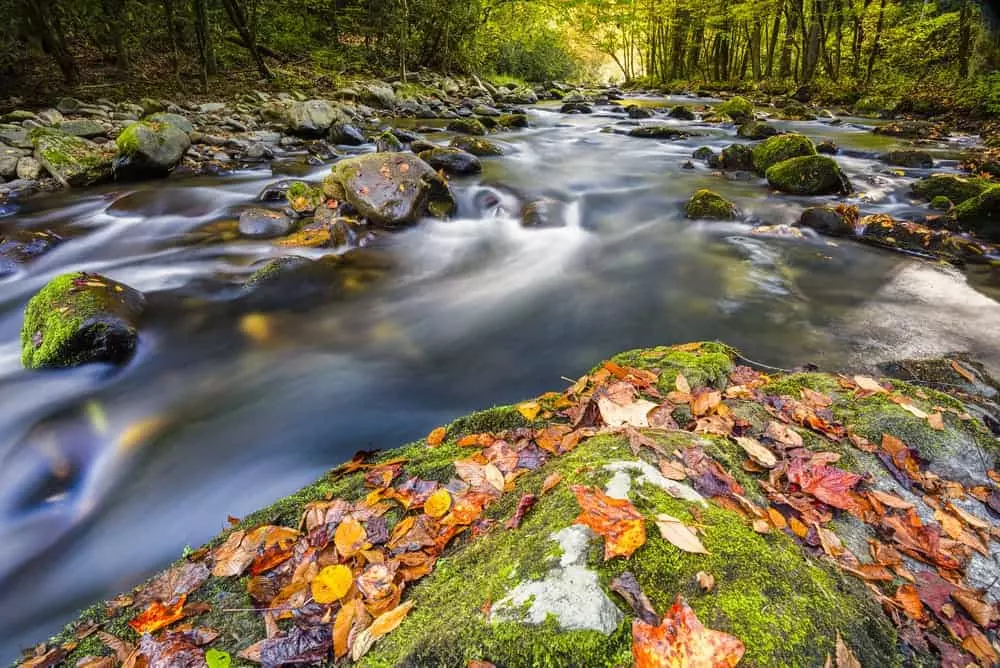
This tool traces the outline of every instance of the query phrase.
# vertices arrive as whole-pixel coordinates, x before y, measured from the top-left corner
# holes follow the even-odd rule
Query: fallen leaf
[[[572,489],[583,512],[576,519],[574,523],[584,524],[605,538],[604,560],[619,556],[628,557],[646,542],[645,524],[642,516],[628,500],[609,497],[598,488],[574,485]]]
[[[145,610],[127,624],[139,635],[151,633],[166,627],[181,619],[185,616],[183,609],[186,599],[186,595],[180,595],[174,604],[165,605],[158,601],[154,602]]]
[[[970,371],[961,365],[958,361],[952,360],[950,365],[952,369],[970,383],[975,384],[976,382],[976,376]]]
[[[906,510],[914,507],[913,504],[906,501],[894,495],[874,489],[867,493],[879,502],[884,505],[895,509]]]
[[[698,584],[704,592],[710,592],[714,589],[715,583],[715,579],[713,575],[704,571],[699,571],[695,577]]]
[[[439,447],[444,441],[446,436],[447,430],[445,427],[437,427],[429,433],[426,439],[427,445],[430,447]]]
[[[634,575],[628,570],[611,580],[610,589],[624,598],[629,604],[636,616],[644,622],[652,626],[658,626],[661,621],[648,598],[642,591],[640,586]]]
[[[543,495],[552,489],[562,481],[563,477],[561,473],[555,472],[547,476],[544,481],[540,493]]]
[[[877,380],[868,376],[859,375],[855,375],[853,379],[856,385],[861,389],[868,392],[879,393],[889,393]]]
[[[410,600],[381,615],[367,628],[358,635],[353,646],[351,656],[352,660],[357,662],[377,640],[397,628],[414,605],[414,601]]]
[[[208,668],[229,668],[231,665],[231,655],[227,652],[213,648],[209,648],[205,653],[205,660]]]
[[[613,428],[628,425],[636,427],[645,428],[649,426],[648,413],[659,406],[655,403],[640,399],[624,405],[616,403],[606,396],[597,398],[597,405],[602,418],[606,425]]]
[[[755,439],[750,437],[736,437],[735,440],[753,461],[766,468],[773,468],[777,463],[777,459],[773,452],[772,452]]]
[[[726,633],[706,628],[680,595],[659,626],[649,625],[640,619],[633,620],[632,630],[633,640],[633,653],[636,668],[723,668],[737,666],[745,651],[744,644],[737,638]]]
[[[334,656],[338,660],[346,656],[350,649],[350,634],[355,617],[356,605],[344,604],[338,612],[333,625],[333,642]]]
[[[678,373],[675,380],[675,387],[677,391],[681,393],[691,395],[691,387],[686,377],[682,374]]]
[[[835,651],[836,659],[836,668],[862,668],[860,663],[851,650],[844,642],[838,630],[836,641],[836,647]]]
[[[170,603],[176,600],[180,595],[187,595],[198,589],[209,577],[210,573],[208,568],[202,563],[194,563],[185,561],[157,576],[139,591],[135,598],[135,605],[143,609],[155,601]]]
[[[676,462],[663,459],[659,459],[658,466],[661,473],[668,479],[676,481],[684,480],[688,477],[682,465]]]
[[[498,491],[502,493],[504,490],[504,477],[497,467],[492,464],[486,464],[483,469],[485,480]]]
[[[313,598],[316,602],[324,605],[333,603],[344,597],[352,586],[354,577],[350,567],[341,564],[324,567],[311,582],[310,587]]]
[[[796,448],[803,447],[804,443],[801,435],[789,426],[772,420],[769,424],[763,436],[787,447]]]
[[[934,429],[940,431],[945,429],[945,426],[942,413],[938,411],[929,415],[927,419],[929,426]]]
[[[807,467],[802,459],[796,459],[789,465],[787,473],[789,481],[795,483],[805,492],[812,495],[822,502],[832,507],[848,510],[854,508],[857,502],[847,494],[861,481],[861,476],[838,468],[825,465],[815,465]]]
[[[423,507],[426,514],[436,518],[440,518],[447,514],[450,509],[452,504],[452,500],[450,492],[444,488],[440,488],[432,494],[425,502]]]
[[[365,547],[367,535],[363,525],[351,516],[346,516],[337,527],[334,541],[338,552],[342,557],[347,558],[352,557]]]
[[[321,664],[327,657],[331,643],[331,629],[329,624],[307,628],[294,626],[286,633],[273,638],[262,640],[238,653],[242,658],[269,666],[277,666],[302,663]]]
[[[537,500],[537,498],[534,494],[524,493],[520,499],[514,515],[505,523],[505,528],[512,530],[519,528],[523,520],[525,514],[533,507]]]
[[[661,514],[656,515],[655,522],[663,538],[678,548],[688,553],[709,554],[692,530],[686,526],[678,519],[667,514]]]
[[[527,421],[531,422],[535,420],[541,411],[541,405],[536,401],[526,401],[528,402],[523,402],[516,405],[516,409]]]
[[[765,534],[770,533],[771,529],[771,525],[767,520],[761,519],[755,519],[752,523],[752,527],[755,532],[761,534]]]
[[[994,607],[969,591],[960,589],[952,593],[952,598],[956,600],[975,622],[984,628],[991,628],[998,619],[997,611]]]

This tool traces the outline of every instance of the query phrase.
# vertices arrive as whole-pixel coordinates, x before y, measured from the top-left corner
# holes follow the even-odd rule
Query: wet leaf
[[[143,609],[155,601],[170,603],[183,595],[187,595],[198,589],[209,577],[209,569],[202,563],[184,562],[155,577],[149,584],[142,588],[135,598],[135,605]]]
[[[438,427],[431,431],[426,438],[427,445],[431,447],[437,447],[443,443],[445,439],[447,431],[445,427]]]
[[[836,663],[836,668],[863,668],[857,659],[852,651],[844,642],[839,632],[837,634],[835,651]]]
[[[424,504],[424,512],[434,518],[440,518],[447,514],[451,507],[452,503],[451,495],[447,489],[440,488],[429,497]]]
[[[966,590],[959,589],[952,593],[952,598],[956,600],[975,622],[984,628],[991,628],[998,619],[997,611],[994,607],[977,596]]]
[[[535,420],[541,411],[541,405],[536,401],[527,401],[516,405],[516,409],[527,421],[531,422]]]
[[[737,666],[745,651],[745,647],[739,639],[726,633],[706,628],[682,598],[678,596],[677,600],[658,626],[648,624],[639,619],[632,620],[633,652],[636,668],[721,668]]]
[[[811,494],[819,500],[830,506],[846,510],[850,510],[855,507],[857,502],[848,494],[861,479],[859,475],[848,472],[838,468],[825,465],[815,465],[807,467],[802,459],[796,459],[789,465],[787,473],[789,480],[798,485],[805,492]]]
[[[311,582],[310,586],[313,599],[319,604],[331,604],[343,598],[349,591],[353,583],[353,574],[350,568],[344,565],[334,565],[324,567]]]
[[[230,653],[213,648],[210,648],[205,653],[205,660],[208,668],[229,668],[231,664],[231,658]]]
[[[543,483],[540,493],[543,495],[552,489],[561,482],[563,478],[562,474],[557,472],[553,472],[546,477]]]
[[[526,513],[535,505],[537,498],[534,494],[524,493],[520,499],[514,515],[505,523],[505,528],[512,530],[519,528]]]
[[[912,504],[894,495],[877,490],[872,490],[867,493],[876,499],[880,503],[890,508],[905,510],[915,507]]]
[[[502,493],[504,490],[504,476],[497,467],[492,464],[486,464],[483,468],[484,475],[487,482],[491,485],[498,491]]]
[[[804,443],[801,435],[789,426],[772,420],[769,424],[765,432],[764,437],[782,445],[793,448],[798,448],[803,447]]]
[[[975,384],[976,382],[976,376],[970,371],[960,364],[958,361],[952,360],[950,365],[953,370],[970,383]]]
[[[352,648],[351,659],[356,662],[364,655],[377,640],[397,628],[414,605],[412,600],[401,604],[393,609],[381,615],[366,629],[360,633],[356,639]]]
[[[575,523],[583,524],[605,538],[604,559],[608,560],[616,556],[628,557],[646,542],[645,524],[642,516],[628,500],[616,499],[608,496],[598,488],[574,485],[572,489],[583,512],[576,518]]]
[[[875,393],[888,393],[886,389],[876,380],[868,376],[859,375],[855,375],[853,379],[856,385],[863,391]]]
[[[166,627],[181,619],[185,616],[183,609],[186,599],[186,595],[180,595],[173,604],[166,605],[158,601],[154,601],[150,606],[129,622],[129,626],[139,635],[151,633]]]
[[[338,552],[342,557],[347,558],[354,556],[358,552],[363,549],[366,543],[367,534],[362,524],[351,516],[347,516],[341,521],[336,530],[335,535],[335,544]]]
[[[701,542],[691,529],[686,526],[678,519],[667,514],[661,514],[656,515],[655,522],[663,538],[681,550],[689,553],[708,554]]]
[[[661,620],[653,608],[651,603],[644,593],[635,577],[631,572],[625,571],[610,582],[610,589],[624,598],[628,603],[637,617],[647,624],[654,626],[658,626]]]
[[[345,604],[341,608],[335,618],[333,628],[333,647],[335,658],[338,660],[346,656],[350,649],[349,640],[355,616],[356,606],[349,604]]]
[[[239,657],[269,666],[278,666],[291,664],[308,663],[320,664],[326,659],[331,647],[331,633],[330,624],[308,628],[294,627],[286,633],[273,638],[263,640],[240,652]]]
[[[931,414],[926,418],[930,427],[936,430],[941,431],[945,429],[945,426],[942,413],[938,411]]]
[[[659,459],[658,465],[660,472],[668,479],[676,481],[681,481],[686,479],[687,475],[682,466],[676,462],[663,459]]]
[[[735,440],[754,462],[766,468],[773,468],[777,463],[777,459],[773,452],[772,452],[755,439],[748,437],[736,437]]]

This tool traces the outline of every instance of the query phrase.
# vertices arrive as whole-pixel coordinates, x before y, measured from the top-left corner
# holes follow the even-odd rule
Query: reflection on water
[[[509,156],[488,161],[482,178],[456,180],[461,217],[375,239],[354,290],[316,302],[285,293],[265,303],[242,295],[238,286],[262,259],[279,257],[283,250],[267,242],[235,240],[225,234],[234,216],[274,177],[264,172],[162,182],[40,199],[4,218],[2,225],[54,229],[71,240],[0,284],[0,535],[5,550],[0,554],[0,660],[54,629],[80,606],[129,586],[222,528],[228,515],[242,515],[305,483],[360,448],[393,447],[471,409],[525,397],[557,386],[612,352],[634,347],[700,339],[723,339],[768,364],[870,365],[893,356],[969,350],[1000,366],[1000,308],[994,300],[997,276],[979,271],[971,289],[960,272],[843,242],[756,237],[747,223],[695,224],[682,220],[684,202],[696,188],[711,187],[736,200],[751,221],[792,223],[809,199],[770,196],[761,179],[716,176],[702,165],[687,171],[680,166],[699,145],[721,148],[732,141],[732,132],[673,121],[705,135],[678,142],[639,140],[601,132],[621,116],[564,116],[538,108],[530,130],[498,136]],[[58,372],[26,373],[17,362],[21,311],[28,298],[51,277],[70,268],[98,271],[148,292],[151,306],[137,358],[120,373],[98,366]],[[851,124],[777,123],[854,150],[840,160],[859,190],[863,209],[904,215],[917,209],[905,195],[916,169],[900,177],[874,162],[871,153],[897,144]],[[523,230],[516,218],[524,203],[541,197],[558,200],[564,228]],[[247,338],[238,326],[243,315],[263,308],[271,312],[266,337]]]

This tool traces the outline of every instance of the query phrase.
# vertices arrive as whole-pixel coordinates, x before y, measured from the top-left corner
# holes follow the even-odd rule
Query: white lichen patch
[[[493,621],[519,621],[526,624],[539,625],[551,615],[563,630],[594,630],[609,636],[624,619],[623,614],[604,592],[600,586],[597,573],[586,567],[588,545],[595,535],[590,529],[581,525],[572,525],[553,534],[549,537],[560,544],[562,551],[559,566],[551,570],[544,579],[520,583],[504,598],[493,605],[492,614]]]
[[[606,487],[606,493],[613,498],[626,499],[631,487],[631,476],[629,472],[638,472],[638,483],[651,485],[663,490],[672,497],[686,501],[699,503],[706,508],[708,503],[700,494],[688,485],[666,478],[661,472],[645,461],[617,461],[605,465],[604,469],[616,473]]]

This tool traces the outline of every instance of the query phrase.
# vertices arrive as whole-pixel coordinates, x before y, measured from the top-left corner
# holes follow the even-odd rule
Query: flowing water
[[[668,121],[707,135],[669,143],[600,132],[622,115],[566,116],[543,106],[531,111],[532,129],[496,135],[509,155],[487,161],[482,177],[454,180],[461,216],[449,222],[426,221],[412,229],[375,239],[386,276],[343,298],[269,304],[268,337],[247,337],[238,324],[256,306],[239,295],[254,262],[283,253],[270,242],[213,239],[208,233],[279,177],[264,169],[220,177],[192,177],[47,196],[1,211],[0,230],[15,226],[58,231],[73,238],[0,284],[0,638],[0,662],[53,631],[84,605],[126,589],[226,526],[227,515],[241,516],[294,490],[359,450],[402,444],[465,412],[560,387],[609,354],[634,347],[707,339],[726,340],[757,361],[783,367],[812,362],[829,369],[867,367],[888,359],[963,350],[1000,368],[1000,282],[995,269],[970,273],[845,241],[751,235],[752,223],[792,223],[813,199],[772,195],[762,179],[734,179],[681,165],[699,145],[720,149],[733,141],[733,130]],[[20,368],[18,339],[23,307],[34,292],[57,273],[80,269],[100,272],[144,291],[151,298],[137,357],[121,371],[98,365],[63,371],[27,372]],[[894,176],[873,156],[898,144],[848,120],[837,128],[822,122],[777,122],[778,127],[837,142],[847,153],[837,157],[863,197],[855,198],[865,213],[926,214],[905,197],[917,170]],[[735,200],[748,217],[740,223],[693,223],[683,219],[684,203],[700,187],[710,187]],[[565,227],[527,230],[517,222],[521,204],[542,196],[565,202]],[[946,171],[957,144],[934,148]],[[315,167],[306,177],[319,180],[328,167]]]

